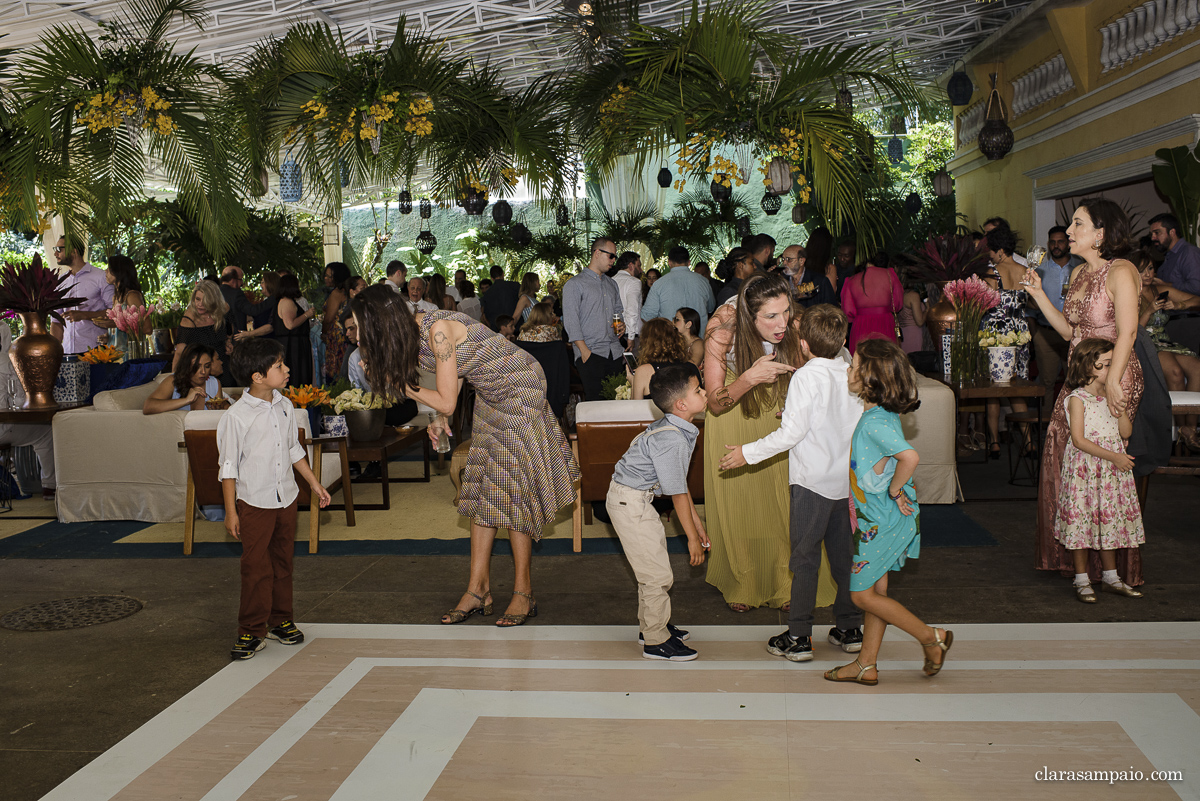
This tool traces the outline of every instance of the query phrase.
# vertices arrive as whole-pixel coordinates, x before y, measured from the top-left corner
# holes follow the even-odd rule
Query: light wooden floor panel
[[[693,799],[831,799],[864,794],[889,799],[1200,798],[1200,624],[958,625],[947,669],[932,681],[920,674],[920,649],[898,632],[885,640],[877,688],[824,682],[820,672],[849,658],[819,641],[814,662],[797,665],[767,655],[763,643],[777,631],[748,627],[702,627],[692,631],[701,659],[682,665],[642,660],[634,627],[526,627],[508,632],[485,626],[304,626],[308,642],[292,649],[272,642],[251,661],[232,664],[46,796],[47,801],[158,801],[162,799],[332,801],[379,799],[620,801],[665,796]],[[1142,782],[1037,782],[1034,774],[1045,767],[1055,771],[1141,771]],[[1155,770],[1182,771],[1182,781],[1149,781]]]

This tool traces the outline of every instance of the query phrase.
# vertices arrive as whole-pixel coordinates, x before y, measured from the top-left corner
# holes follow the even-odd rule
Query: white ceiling
[[[564,0],[401,0],[375,3],[368,0],[208,0],[209,21],[202,32],[189,25],[177,25],[169,36],[179,49],[194,48],[201,57],[218,63],[234,61],[257,41],[271,35],[281,36],[293,21],[322,21],[341,29],[347,41],[364,45],[389,42],[401,13],[434,37],[444,40],[455,54],[467,53],[502,68],[512,82],[521,83],[547,71],[568,66],[555,38],[553,20]],[[777,31],[795,36],[798,48],[834,42],[888,42],[919,77],[935,78],[1028,5],[1032,0],[856,0],[786,0],[770,4],[768,17]],[[41,31],[54,25],[71,24],[96,32],[97,22],[121,16],[122,3],[114,0],[0,0],[0,33],[10,34],[0,40],[0,46],[18,50],[36,41]],[[656,25],[676,24],[691,7],[692,0],[641,2],[641,21]]]

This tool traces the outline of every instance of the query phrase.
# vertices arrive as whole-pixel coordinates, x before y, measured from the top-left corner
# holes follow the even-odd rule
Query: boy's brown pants
[[[241,598],[239,612],[239,635],[246,634],[262,638],[269,628],[293,618],[293,590],[292,577],[295,533],[297,521],[297,500],[286,507],[273,509],[257,508],[239,499],[236,504],[243,550],[240,562],[241,582]]]

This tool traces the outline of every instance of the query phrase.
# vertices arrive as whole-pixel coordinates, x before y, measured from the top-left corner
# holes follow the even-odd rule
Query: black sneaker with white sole
[[[767,650],[772,655],[779,656],[794,662],[809,661],[813,659],[811,637],[805,637],[797,638],[792,636],[788,630],[768,640]]]
[[[304,634],[297,628],[293,622],[289,620],[285,620],[276,626],[270,628],[267,633],[267,636],[278,641],[283,644],[288,645],[295,645],[304,642]]]
[[[244,634],[239,636],[230,653],[231,659],[236,660],[243,660],[252,658],[256,652],[262,649],[265,645],[265,639],[248,634]]]
[[[697,651],[686,646],[676,637],[672,637],[658,645],[643,645],[643,658],[678,662],[695,660],[698,655]]]
[[[690,634],[687,630],[683,630],[668,622],[667,627],[670,638],[671,636],[681,641],[689,640]],[[638,640],[639,644],[644,644],[644,636],[639,630]]]
[[[856,627],[850,629],[842,630],[835,627],[830,629],[828,636],[828,643],[838,646],[845,652],[850,653],[857,653],[861,651],[863,640],[863,635],[860,628]]]

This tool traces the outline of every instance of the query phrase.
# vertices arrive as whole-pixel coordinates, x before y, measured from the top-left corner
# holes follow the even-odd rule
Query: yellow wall
[[[956,109],[959,115],[987,98],[987,73],[1000,72],[998,82],[1015,136],[1015,148],[1002,160],[991,162],[984,160],[975,141],[959,151],[949,167],[955,178],[958,210],[968,217],[968,224],[976,228],[989,216],[1004,216],[1029,240],[1035,222],[1034,181],[1026,172],[1200,112],[1200,77],[1148,99],[1141,90],[1150,82],[1200,62],[1200,26],[1122,66],[1101,75],[1099,27],[1141,5],[1119,0],[1096,0],[1079,6],[1053,10],[1043,24],[1046,29],[999,62],[970,64],[977,89],[970,105]],[[1062,52],[1076,84],[1074,88],[1013,118],[1011,81]],[[1152,155],[1157,148],[1195,143],[1195,133],[1187,133],[1056,173],[1037,177],[1037,187],[1118,167]],[[1112,100],[1119,107],[1097,120],[1069,124],[1081,114]],[[1057,125],[1065,129],[1043,142],[1022,147],[1023,140]],[[1039,242],[1044,232],[1035,232]]]

